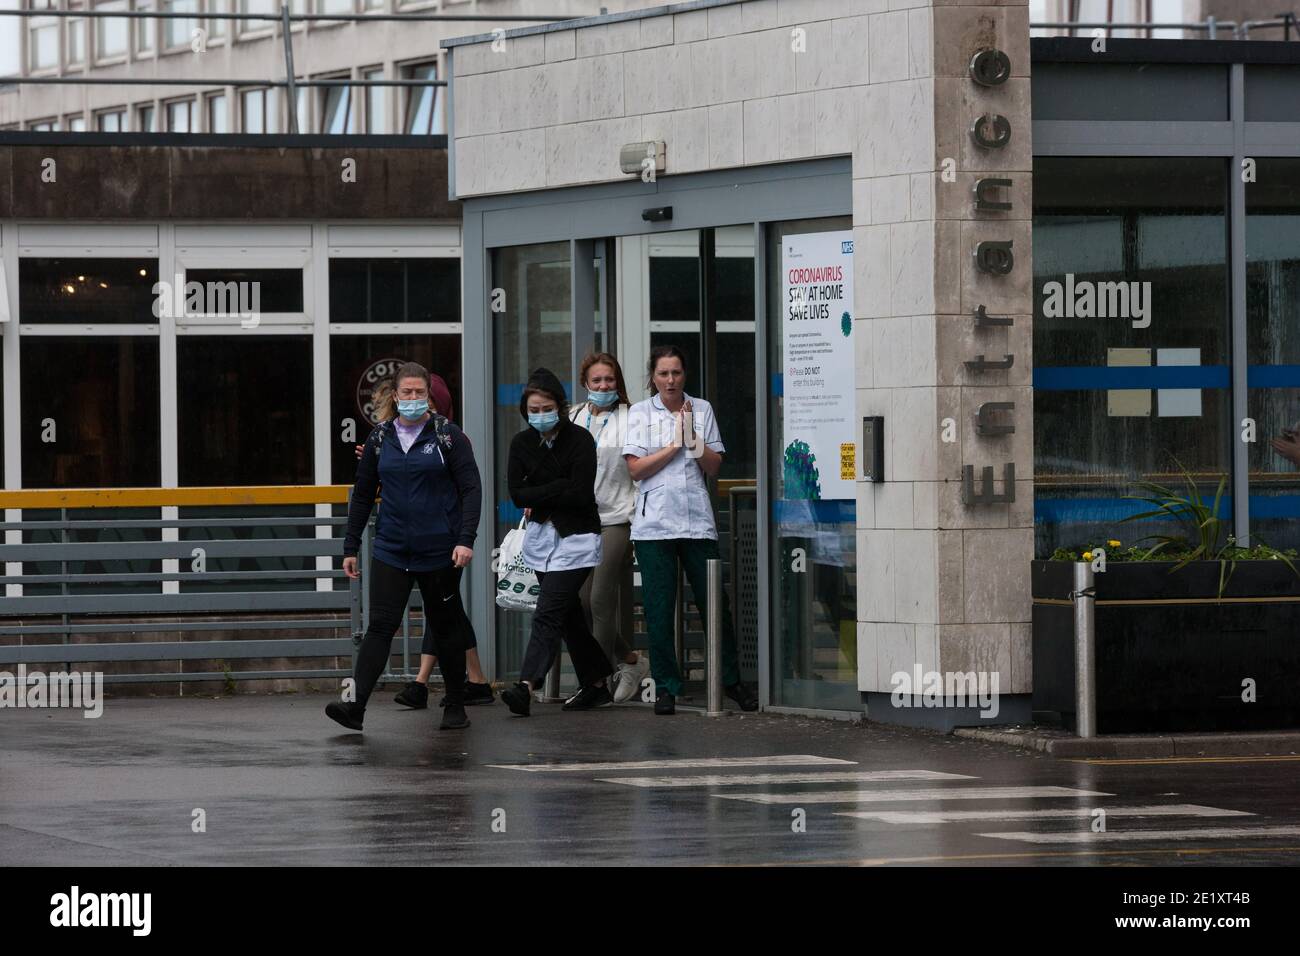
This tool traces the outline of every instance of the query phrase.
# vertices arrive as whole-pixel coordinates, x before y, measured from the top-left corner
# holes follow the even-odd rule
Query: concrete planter
[[[1300,727],[1300,579],[1281,561],[1239,561],[1221,599],[1218,595],[1220,565],[1206,560],[1171,573],[1173,562],[1111,563],[1096,577],[1095,642],[1098,733],[1117,733],[1276,729]],[[1032,561],[1034,710],[1074,727],[1075,705],[1073,611],[1071,601],[1073,563],[1064,561]],[[1254,702],[1242,698],[1253,687]]]

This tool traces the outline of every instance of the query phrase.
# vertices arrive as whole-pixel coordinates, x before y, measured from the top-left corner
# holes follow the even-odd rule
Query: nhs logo
[[[841,242],[841,250],[842,254],[851,254],[854,250],[854,240],[846,240]]]

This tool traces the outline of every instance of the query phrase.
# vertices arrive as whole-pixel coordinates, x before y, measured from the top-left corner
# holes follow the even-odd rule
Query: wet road
[[[644,704],[567,715],[555,704],[535,704],[532,718],[513,718],[501,703],[469,709],[474,726],[461,732],[437,732],[438,709],[410,712],[390,703],[392,691],[375,696],[362,735],[345,732],[322,715],[328,696],[108,700],[101,719],[84,719],[78,711],[0,710],[0,865],[248,865],[589,863],[667,864],[1196,865],[1300,864],[1300,757],[1066,761],[998,745],[909,730],[773,715],[655,717]]]

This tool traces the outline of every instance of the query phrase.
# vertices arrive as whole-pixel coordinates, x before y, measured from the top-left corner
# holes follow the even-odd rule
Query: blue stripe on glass
[[[1230,387],[1230,369],[1224,365],[1206,365],[1202,366],[1147,366],[1127,367],[1105,366],[1035,367],[1033,374],[1033,388],[1040,390],[1076,390],[1194,388],[1209,389]]]
[[[823,500],[802,500],[780,499],[773,502],[772,509],[774,520],[778,523],[856,523],[856,501],[849,499]]]
[[[770,388],[772,397],[783,397],[783,373],[771,373],[771,379]]]
[[[1300,387],[1300,365],[1268,365],[1264,366],[1250,366],[1248,370],[1248,386],[1254,388],[1281,387]]]
[[[1155,509],[1149,503],[1121,498],[1036,498],[1035,503],[1035,522],[1045,524],[1097,522],[1117,522],[1129,515]],[[1257,519],[1300,517],[1300,493],[1272,495],[1250,495],[1249,500],[1249,517]],[[1225,519],[1232,517],[1232,497],[1226,495],[1220,502],[1219,517]],[[1212,502],[1212,495],[1202,497],[1208,504]]]
[[[521,399],[526,383],[508,383],[496,385],[496,405],[506,407],[517,407]],[[573,402],[573,389],[572,382],[562,382],[567,402]]]

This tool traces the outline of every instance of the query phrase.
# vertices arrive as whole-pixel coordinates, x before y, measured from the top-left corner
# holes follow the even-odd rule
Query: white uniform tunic
[[[591,434],[597,445],[597,470],[594,491],[602,526],[624,525],[631,522],[636,496],[636,490],[623,455],[627,432],[628,406],[620,405],[605,411],[592,412],[589,403],[584,402],[569,413],[570,420],[583,427]]]
[[[718,539],[713,511],[704,473],[697,458],[693,457],[683,447],[659,471],[637,483],[637,494],[632,522],[631,540],[659,540],[681,538],[697,538]],[[674,430],[674,414],[665,407],[658,394],[633,405],[628,414],[628,434],[623,454],[643,457],[671,444]],[[725,451],[712,407],[708,402],[684,393],[684,400],[692,404],[695,433],[709,449],[721,454]]]
[[[575,533],[563,538],[550,520],[541,523],[528,520],[526,527],[522,556],[527,567],[535,572],[557,571],[596,566],[600,564],[602,556],[602,543],[600,533]]]

